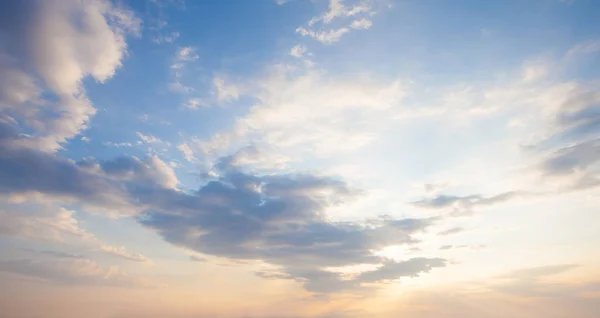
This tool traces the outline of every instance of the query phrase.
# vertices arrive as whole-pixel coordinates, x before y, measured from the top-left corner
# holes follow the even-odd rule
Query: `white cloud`
[[[307,51],[307,49],[305,46],[301,45],[295,45],[290,51],[290,55],[297,58],[301,58]]]
[[[168,88],[171,92],[183,94],[188,94],[196,90],[194,88],[182,82],[185,72],[185,71],[189,64],[199,59],[199,56],[196,48],[190,46],[178,48],[175,53],[172,64],[170,65],[170,69],[172,74],[173,80],[168,84]]]
[[[168,43],[173,43],[180,35],[180,33],[178,32],[173,32],[165,34],[160,34],[156,36],[152,39],[153,42],[157,44]]]
[[[230,83],[228,81],[223,75],[215,75],[213,79],[213,85],[216,91],[217,96],[217,100],[221,103],[225,103],[233,101],[238,99],[240,95],[241,91],[240,87]]]
[[[35,212],[31,213],[26,213],[18,208],[18,206],[10,206],[0,209],[0,234],[5,235],[37,240],[65,243],[76,237],[81,240],[91,239],[93,236],[80,228],[77,221],[73,216],[75,211],[60,208],[46,207]]]
[[[117,247],[106,245],[91,233],[81,228],[77,219],[74,217],[75,211],[51,205],[39,206],[32,210],[31,207],[28,212],[19,205],[9,205],[0,209],[0,235],[16,237],[23,239],[74,245],[82,245],[90,247],[97,246],[100,251],[129,260],[141,262],[149,262],[149,259],[142,254],[132,253],[126,250],[125,247]]]
[[[277,71],[262,80],[252,80],[256,85],[256,90],[250,93],[257,101],[245,117],[240,118],[232,130],[216,134],[209,140],[198,140],[189,146],[206,154],[220,153],[232,147],[241,146],[250,139],[262,142],[276,150],[309,151],[319,155],[326,155],[357,150],[377,137],[377,131],[383,127],[382,122],[389,115],[388,111],[400,106],[405,93],[399,80],[384,82],[365,77],[359,78],[331,78],[320,72],[310,70],[299,76],[290,76],[284,71]]]
[[[34,12],[17,13],[14,28],[14,34],[7,33],[8,41],[15,44],[13,51],[20,55],[11,57],[3,53],[0,66],[1,78],[10,77],[10,82],[5,83],[12,93],[0,92],[0,96],[3,100],[0,105],[23,124],[34,129],[34,136],[38,142],[38,146],[50,151],[58,149],[62,143],[78,134],[87,127],[88,120],[96,111],[86,96],[82,84],[83,79],[89,76],[101,83],[111,78],[121,65],[127,49],[125,33],[139,34],[140,20],[130,11],[106,1],[42,1]],[[57,97],[56,101],[40,100],[40,86],[34,77],[10,62],[12,58],[19,59],[29,56],[31,60],[24,63],[32,66],[41,83],[53,94]],[[16,111],[17,103],[32,102],[36,106]],[[45,116],[46,112],[33,111],[34,107],[50,110],[54,116]],[[12,9],[26,11],[25,4],[17,4]],[[36,19],[29,19],[31,14],[35,14]],[[72,19],[73,16],[79,16],[77,20]]]
[[[134,146],[130,143],[128,142],[115,143],[117,142],[103,142],[103,145],[110,147],[114,147],[118,148],[125,147],[130,147]]]
[[[189,109],[197,109],[202,106],[206,106],[206,103],[200,98],[190,98],[183,104],[184,106],[185,107]]]
[[[149,259],[145,256],[141,254],[136,253],[132,253],[126,250],[125,247],[121,246],[119,247],[107,245],[102,245],[98,248],[104,252],[124,259],[139,262],[149,262]]]
[[[184,85],[184,84],[177,80],[168,84],[168,87],[171,92],[177,93],[181,93],[186,94],[195,91],[195,89],[189,86]]]
[[[184,143],[177,146],[177,149],[181,151],[184,155],[184,156],[189,162],[193,162],[195,159],[193,151],[189,145]]]
[[[372,25],[372,21],[365,17],[372,17],[375,13],[372,7],[372,1],[364,1],[355,3],[352,5],[345,4],[343,0],[330,0],[328,11],[309,20],[306,27],[301,26],[296,29],[296,32],[303,36],[308,36],[315,39],[324,44],[330,44],[339,41],[343,35],[351,31],[351,29],[369,29]],[[342,20],[349,17],[356,17],[356,19],[348,25],[344,27],[333,28],[328,25],[337,20]],[[315,27],[320,24],[321,28]]]
[[[156,156],[149,156],[145,162],[148,166],[148,170],[154,174],[153,178],[158,181],[156,182],[166,188],[172,189],[176,188],[179,183],[178,179],[172,167],[171,167],[159,158]]]
[[[364,18],[356,20],[355,20],[351,23],[350,27],[354,29],[369,29],[372,25],[373,24],[371,20]]]
[[[199,55],[197,53],[197,49],[193,47],[189,46],[180,48],[179,49],[176,53],[175,61],[194,61],[199,59]]]
[[[524,82],[534,82],[542,79],[549,73],[548,66],[544,63],[540,61],[539,62],[535,62],[525,65],[523,69],[523,73],[522,77]]]
[[[150,287],[154,285],[147,279],[135,276],[131,276],[116,267],[111,267],[106,270],[93,260],[85,258],[61,258],[50,260],[35,260],[25,259],[4,261],[0,262],[0,271],[9,272],[15,274],[38,278],[54,283],[69,284],[100,285],[104,285],[126,287]]]
[[[339,41],[343,35],[350,31],[348,28],[331,29],[327,31],[314,31],[301,27],[300,27],[295,30],[303,36],[308,36],[313,38],[324,44],[330,44]]]
[[[568,57],[572,57],[577,55],[588,54],[592,54],[600,51],[600,41],[589,41],[591,42],[582,43],[575,46],[568,51],[566,55]]]
[[[163,141],[162,140],[151,135],[144,135],[144,134],[140,132],[136,132],[136,134],[143,142],[148,143],[163,143]]]

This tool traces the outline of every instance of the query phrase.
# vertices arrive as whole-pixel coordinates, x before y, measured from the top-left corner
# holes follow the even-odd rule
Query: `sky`
[[[158,0],[0,0],[0,300],[0,318],[365,318],[598,317],[600,298],[600,2],[593,0],[230,0],[226,1]]]

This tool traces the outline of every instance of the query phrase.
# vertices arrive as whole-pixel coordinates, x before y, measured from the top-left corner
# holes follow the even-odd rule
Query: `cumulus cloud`
[[[372,253],[390,245],[415,243],[411,235],[429,226],[434,220],[427,219],[378,220],[369,226],[350,223],[335,223],[326,220],[326,209],[352,199],[361,192],[349,188],[343,181],[305,174],[275,175],[258,176],[244,173],[230,165],[220,165],[219,177],[203,186],[192,196],[175,200],[167,205],[167,197],[158,199],[162,204],[154,203],[155,208],[147,211],[138,218],[140,223],[156,231],[168,242],[204,254],[239,260],[258,260],[280,267],[283,272],[280,276],[302,281],[307,289],[316,292],[331,292],[357,287],[361,281],[350,284],[342,280],[337,274],[327,271],[324,267],[338,267],[361,264],[378,264],[387,260]],[[414,272],[428,271],[428,267],[424,265]]]
[[[83,79],[89,76],[101,83],[110,79],[121,65],[127,49],[125,38],[126,34],[139,34],[140,21],[131,11],[107,1],[69,1],[22,1],[3,5],[0,18],[0,28],[3,38],[12,45],[5,46],[0,53],[0,76],[3,80],[0,91],[0,109],[4,116],[10,116],[20,124],[34,130],[31,142],[41,149],[52,151],[58,149],[61,143],[77,135],[86,128],[90,117],[95,114],[95,109],[86,96],[82,83]],[[76,20],[70,17],[81,17]]]
[[[363,264],[378,264],[389,261],[373,253],[390,245],[409,244],[416,241],[411,235],[432,225],[433,219],[380,219],[366,225],[328,221],[326,213],[328,209],[351,201],[362,193],[338,179],[306,173],[259,175],[245,172],[235,165],[241,160],[248,160],[248,155],[224,157],[215,166],[219,173],[195,192],[176,191],[177,180],[171,168],[157,157],[149,156],[143,160],[133,157],[121,157],[107,161],[88,159],[77,162],[62,159],[54,154],[37,151],[9,143],[20,136],[9,126],[1,126],[0,143],[4,150],[0,155],[0,194],[11,197],[34,193],[56,200],[71,202],[85,206],[119,211],[118,213],[142,213],[136,217],[141,224],[154,230],[168,242],[207,255],[212,255],[237,260],[257,260],[278,266],[288,275],[305,281],[305,287],[316,292],[334,291],[311,278],[326,275],[332,282],[337,280],[324,268]],[[121,249],[104,246],[100,249],[128,259],[143,260],[139,255],[127,253]],[[340,283],[339,288],[344,289],[353,286]]]
[[[12,125],[0,125],[0,146],[3,150],[0,154],[0,195],[7,198],[40,194],[45,200],[52,201],[78,203],[88,207],[100,208],[111,214],[127,214],[140,208],[128,194],[143,186],[147,183],[156,188],[173,188],[177,185],[178,181],[172,168],[155,156],[149,156],[143,160],[133,157],[122,157],[109,161],[99,161],[92,159],[85,159],[77,163],[60,157],[54,154],[34,150],[20,145],[19,141],[26,140]]]

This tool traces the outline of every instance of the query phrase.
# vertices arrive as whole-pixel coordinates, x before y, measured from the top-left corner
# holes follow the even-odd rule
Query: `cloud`
[[[446,260],[439,258],[414,258],[409,260],[400,262],[387,262],[377,269],[373,271],[362,272],[358,277],[357,280],[361,282],[376,282],[388,280],[394,280],[401,277],[418,277],[421,273],[425,273],[436,267],[444,267],[446,264]]]
[[[303,36],[308,36],[315,39],[324,44],[330,44],[339,41],[343,35],[349,32],[353,29],[369,29],[372,25],[372,21],[366,18],[376,14],[372,7],[373,1],[363,1],[348,5],[342,0],[330,0],[328,10],[324,13],[309,20],[306,26],[301,26],[296,29],[297,33]],[[335,28],[330,27],[332,22],[344,19],[350,17],[358,17],[363,16],[354,20],[346,26]],[[317,25],[321,25],[320,29],[315,28]]]
[[[566,53],[566,57],[573,57],[579,55],[589,54],[593,54],[599,52],[600,50],[600,41],[588,41],[590,42],[581,43],[577,45],[576,45],[572,48]]]
[[[372,25],[372,21],[369,20],[365,18],[364,18],[353,21],[350,26],[350,27],[354,29],[369,29]]]
[[[196,90],[194,88],[183,83],[183,79],[185,72],[189,65],[191,63],[199,59],[199,55],[196,48],[191,46],[187,46],[185,47],[181,47],[176,50],[174,55],[172,65],[171,63],[170,68],[172,75],[172,81],[168,84],[168,88],[171,92],[183,94],[188,94],[193,92]]]
[[[196,262],[205,262],[208,260],[205,258],[194,255],[190,255],[190,260]]]
[[[543,176],[562,186],[562,190],[575,190],[595,187],[600,184],[600,171],[597,164],[600,160],[600,93],[596,88],[585,87],[576,87],[568,92],[553,114],[554,120],[550,123],[550,135],[530,148],[543,151],[539,156],[537,168]]]
[[[213,79],[213,83],[219,103],[225,103],[237,100],[240,96],[241,92],[241,88],[228,82],[228,80],[222,75],[216,75]]]
[[[189,98],[184,104],[185,107],[189,109],[197,109],[202,106],[207,106],[207,105],[202,99],[198,98]]]
[[[313,38],[324,44],[330,44],[339,41],[343,35],[350,31],[349,29],[344,27],[337,29],[333,29],[326,31],[313,31],[302,27],[296,28],[296,32],[304,36],[308,36]]]
[[[141,277],[131,276],[115,267],[105,269],[92,260],[84,258],[59,258],[52,260],[40,260],[22,259],[16,260],[0,261],[0,271],[9,272],[14,274],[37,278],[59,284],[80,285],[103,285],[132,288],[149,287],[154,286],[150,281]]]
[[[307,48],[305,46],[301,45],[297,45],[293,47],[292,48],[290,51],[290,55],[297,58],[301,58],[307,52]]]
[[[0,91],[0,110],[12,117],[20,124],[33,129],[31,142],[41,149],[52,151],[60,148],[60,144],[77,135],[86,128],[89,118],[95,113],[95,109],[86,96],[81,82],[88,76],[99,82],[104,82],[112,77],[120,66],[127,50],[125,38],[126,34],[139,34],[140,20],[130,11],[109,1],[26,1],[10,4],[6,3],[2,6],[0,20],[3,38],[13,44],[0,52],[0,78],[10,78],[3,80]],[[76,21],[73,16],[79,17]]]
[[[77,220],[73,217],[74,211],[63,208],[53,208],[47,207],[39,209],[29,209],[30,211],[26,212],[13,205],[5,205],[0,208],[0,235],[45,241],[65,243],[76,237],[81,240],[90,239],[92,235],[81,229],[78,225]]]
[[[99,249],[102,251],[107,253],[124,259],[127,260],[139,262],[149,262],[149,259],[145,256],[141,254],[136,253],[132,253],[126,250],[124,246],[118,247],[106,245],[101,245]]]
[[[87,246],[94,249],[96,245],[98,250],[128,260],[142,262],[149,262],[149,259],[143,255],[129,252],[123,247],[116,247],[107,245],[98,239],[91,233],[80,227],[78,220],[74,217],[75,211],[51,205],[41,206],[33,204],[28,204],[24,205],[18,204],[3,205],[0,209],[0,235],[5,236],[9,236],[35,241]],[[49,251],[32,251],[41,254],[62,257],[80,257],[76,255],[60,253]]]
[[[275,70],[264,79],[253,79],[248,95],[256,99],[256,103],[245,116],[237,119],[233,129],[215,134],[210,140],[196,140],[187,144],[193,151],[208,155],[223,154],[253,142],[257,145],[281,151],[286,156],[292,150],[295,154],[304,152],[319,156],[352,152],[368,144],[377,137],[377,132],[385,126],[380,120],[389,117],[389,112],[400,106],[405,94],[404,88],[399,80],[383,82],[366,77],[360,77],[344,79],[332,77],[315,70],[309,70],[293,75],[281,70]]]
[[[143,142],[148,143],[163,143],[163,141],[162,140],[151,135],[144,135],[143,133],[137,132],[136,133],[136,134]]]
[[[24,251],[30,252],[37,255],[47,256],[55,258],[70,258],[81,259],[85,258],[85,257],[81,255],[68,253],[64,252],[48,250],[41,250],[41,251],[30,249],[21,249]]]
[[[176,53],[175,60],[176,62],[189,61],[194,61],[199,59],[199,56],[196,48],[189,46],[185,47],[182,47],[178,49]]]
[[[226,161],[220,167],[219,177],[203,186],[192,196],[181,197],[174,200],[167,197],[157,199],[153,209],[145,212],[139,218],[140,223],[156,232],[172,244],[204,254],[238,260],[259,260],[279,267],[284,272],[279,276],[302,281],[307,289],[316,292],[333,292],[360,285],[360,281],[347,285],[336,274],[323,269],[327,267],[338,267],[360,264],[378,264],[386,260],[372,253],[390,245],[415,243],[411,235],[429,226],[434,221],[429,219],[378,220],[370,226],[348,223],[328,222],[325,217],[326,209],[352,199],[360,193],[339,180],[306,174],[285,174],[260,176],[243,173]]]
[[[2,125],[0,142],[4,150],[0,155],[0,195],[17,196],[33,192],[52,200],[71,202],[87,207],[105,209],[122,214],[141,213],[135,218],[143,225],[155,231],[168,242],[207,255],[211,255],[237,260],[257,260],[277,266],[293,278],[305,280],[305,287],[316,292],[331,291],[310,278],[325,275],[333,282],[338,280],[324,268],[363,264],[378,264],[389,261],[373,253],[390,245],[411,244],[417,241],[411,236],[432,224],[435,219],[387,219],[375,220],[367,225],[327,221],[326,209],[342,205],[361,195],[361,191],[352,188],[339,179],[305,173],[259,175],[245,172],[234,164],[248,155],[221,158],[214,168],[218,170],[217,175],[195,192],[176,191],[177,180],[171,168],[154,155],[141,160],[135,157],[121,157],[107,161],[88,159],[77,162],[62,159],[55,155],[17,146],[11,146],[10,141],[20,135]],[[125,258],[143,260],[141,256],[105,246],[100,249]],[[339,288],[346,289],[345,283],[339,282]]]
[[[456,227],[438,233],[438,235],[443,236],[451,235],[459,233],[464,231],[464,229],[460,227]]]
[[[130,143],[128,142],[119,142],[121,143],[113,142],[103,142],[102,144],[108,147],[113,147],[117,148],[126,147],[130,147],[134,146]]]
[[[182,152],[187,161],[192,162],[195,160],[194,154],[192,148],[187,144],[184,143],[179,145],[176,148]]]
[[[418,201],[412,202],[412,204],[419,207],[435,209],[453,208],[456,212],[468,212],[475,208],[489,206],[512,200],[512,199],[528,195],[527,193],[516,191],[511,191],[498,194],[493,196],[487,197],[477,194],[463,196],[443,195],[439,195],[432,198],[424,199]]]
[[[18,142],[24,139],[12,125],[4,125],[0,122],[0,185],[0,195],[9,198],[26,197],[32,195],[38,195],[45,200],[63,203],[77,203],[89,208],[98,208],[108,213],[127,214],[142,208],[131,196],[131,192],[139,191],[146,186],[158,188],[173,188],[179,183],[173,170],[165,163],[156,156],[148,156],[143,160],[133,157],[121,157],[108,161],[98,161],[94,159],[85,159],[76,163],[53,154],[34,150],[27,147],[20,146]]]
[[[579,266],[575,264],[560,264],[558,265],[548,265],[515,270],[499,276],[499,278],[512,279],[526,280],[530,281],[532,280],[536,280],[543,277],[562,273]]]
[[[157,44],[169,43],[173,43],[180,35],[180,33],[175,31],[169,33],[156,35],[151,41]]]

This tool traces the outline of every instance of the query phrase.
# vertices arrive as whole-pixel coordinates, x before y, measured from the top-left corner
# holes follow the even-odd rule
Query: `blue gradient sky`
[[[485,317],[593,317],[600,311],[598,271],[600,156],[600,2],[591,0],[475,1],[316,0],[212,1],[156,0],[126,1],[91,0],[35,1],[2,1],[0,8],[0,272],[2,317],[178,318],[199,317],[416,318]]]

